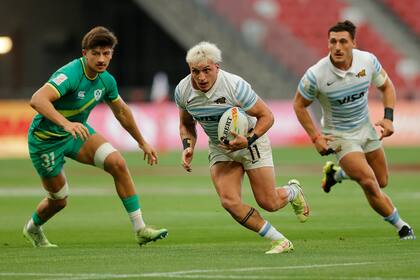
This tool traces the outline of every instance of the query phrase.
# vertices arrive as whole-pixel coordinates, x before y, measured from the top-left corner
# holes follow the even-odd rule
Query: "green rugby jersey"
[[[54,108],[71,122],[75,122],[86,123],[86,122],[91,111],[96,105],[104,100],[107,102],[113,102],[119,99],[117,84],[113,76],[108,72],[98,73],[94,79],[88,78],[85,70],[86,64],[85,58],[81,57],[72,61],[53,73],[46,84],[54,89],[60,98],[52,103]],[[29,133],[33,133],[38,140],[49,140],[66,137],[70,134],[62,128],[38,113],[34,118],[29,129]]]

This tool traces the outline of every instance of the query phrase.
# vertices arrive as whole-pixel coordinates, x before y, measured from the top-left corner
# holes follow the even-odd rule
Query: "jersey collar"
[[[353,49],[353,58],[351,67],[347,70],[342,70],[334,66],[332,62],[331,63],[330,53],[328,56],[328,60],[329,68],[333,73],[342,78],[344,78],[345,77],[347,73],[356,74],[355,65],[356,63],[355,58],[355,54]]]
[[[85,57],[81,57],[80,59],[83,69],[84,74],[85,76],[88,80],[92,80],[92,81],[96,79],[98,77],[98,73],[96,73],[96,75],[92,78],[87,75],[86,70],[86,62]]]

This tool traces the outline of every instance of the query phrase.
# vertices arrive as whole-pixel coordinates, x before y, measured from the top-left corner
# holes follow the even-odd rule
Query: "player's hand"
[[[85,127],[82,123],[76,122],[68,122],[68,124],[64,125],[63,129],[72,135],[75,140],[78,137],[83,140],[87,140],[90,134],[86,126]]]
[[[235,138],[229,141],[226,139],[221,139],[222,144],[218,145],[221,147],[227,150],[234,151],[249,147],[248,146],[248,141],[246,137],[238,134],[232,131],[229,133]]]
[[[143,150],[144,154],[144,160],[147,160],[147,163],[152,166],[158,163],[158,160],[157,153],[152,146],[145,142],[143,145],[139,145],[139,147]]]
[[[191,147],[187,147],[189,148],[184,149],[182,153],[182,165],[185,170],[189,172],[191,172],[192,171],[191,164],[193,157],[193,152],[194,152],[192,148]]]
[[[321,134],[315,141],[314,144],[317,150],[320,155],[324,156],[341,151],[341,146],[339,146],[335,149],[333,149],[330,147],[328,142],[334,140],[334,137],[330,135],[325,135]]]
[[[390,120],[386,119],[382,119],[382,120],[375,123],[375,126],[380,126],[381,128],[381,135],[380,139],[381,141],[384,137],[388,137],[391,136],[394,132],[393,122]]]

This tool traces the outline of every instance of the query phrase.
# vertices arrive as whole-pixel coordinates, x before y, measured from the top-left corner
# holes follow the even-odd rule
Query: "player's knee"
[[[58,212],[64,208],[65,208],[67,204],[68,190],[68,186],[67,181],[64,186],[57,192],[48,192],[48,195],[47,195],[49,207],[51,207],[52,208],[54,212]]]
[[[220,199],[222,207],[227,210],[227,211],[231,213],[235,213],[235,211],[241,204],[240,200],[225,196],[224,198],[223,195]]]
[[[378,179],[378,183],[380,187],[381,188],[385,188],[388,184],[388,175],[384,175],[386,176],[383,176],[379,178]]]
[[[109,172],[111,174],[116,176],[127,172],[128,171],[125,159],[123,158],[121,154],[117,153],[108,158],[106,162],[106,166],[105,170]]]
[[[358,181],[359,183],[362,187],[364,191],[367,196],[372,197],[380,196],[381,191],[380,190],[378,182],[373,178],[365,178]]]
[[[117,151],[110,143],[104,143],[100,146],[99,146],[95,153],[94,158],[94,165],[100,168],[105,169],[105,162],[109,156],[113,153]]]
[[[277,211],[280,207],[280,203],[274,199],[270,198],[264,200],[261,200],[257,201],[258,205],[265,210],[269,212],[273,212]]]

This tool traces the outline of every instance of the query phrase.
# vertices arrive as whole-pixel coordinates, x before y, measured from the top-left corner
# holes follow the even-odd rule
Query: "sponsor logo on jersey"
[[[79,91],[77,95],[77,98],[80,99],[84,99],[85,97],[85,91]]]
[[[64,74],[62,73],[60,74],[52,80],[57,86],[58,86],[66,80],[67,80],[68,77]]]
[[[219,122],[220,119],[222,115],[218,115],[220,116],[206,116],[198,117],[194,117],[195,120],[200,121],[204,121]]]
[[[353,94],[337,100],[340,105],[342,105],[348,103],[353,102],[361,98],[365,95],[365,92],[361,92],[359,93]]]
[[[330,86],[336,82],[334,81],[329,81],[328,83],[327,81],[327,86]]]
[[[363,69],[355,75],[357,76],[355,77],[360,78],[366,76],[366,72],[365,69]]]

